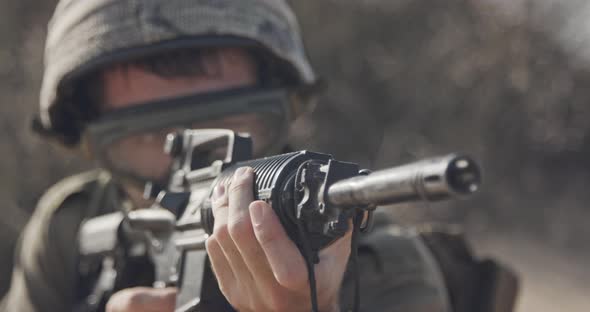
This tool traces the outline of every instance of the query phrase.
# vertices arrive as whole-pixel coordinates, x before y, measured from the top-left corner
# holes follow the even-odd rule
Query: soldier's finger
[[[213,233],[209,239],[214,239],[222,251],[232,270],[236,280],[246,285],[252,284],[252,276],[244,262],[240,253],[230,235],[229,230],[227,225],[229,213],[227,187],[225,187],[220,185],[215,188],[212,200],[212,208],[215,219]]]
[[[236,170],[229,189],[229,204],[228,227],[230,235],[242,257],[251,274],[259,286],[264,290],[269,290],[278,286],[278,284],[274,276],[265,254],[254,233],[252,222],[250,217],[249,206],[254,200],[253,188],[254,178],[254,173],[252,168],[244,167]]]
[[[248,207],[250,203],[254,200],[253,188],[254,178],[254,173],[252,168],[246,167],[236,169],[229,188],[228,197],[229,208],[228,217],[228,225],[231,237],[237,242],[249,236],[254,239],[254,235]]]
[[[231,298],[231,296],[233,289],[237,285],[237,281],[234,273],[223,251],[218,243],[215,239],[210,237],[206,242],[206,246],[207,252],[211,262],[212,268],[216,277],[221,291],[227,298]]]
[[[294,290],[299,290],[303,287],[307,287],[307,268],[304,260],[300,252],[294,243],[287,235],[277,216],[270,205],[262,201],[254,201],[249,208],[254,228],[255,235],[267,258],[273,272],[274,276],[278,283],[284,287]]]
[[[116,293],[112,296],[107,304],[106,309],[107,312],[157,312],[173,312],[175,307],[176,294],[177,292],[175,288],[159,289],[139,287],[135,288],[129,288]]]
[[[228,206],[228,197],[226,193],[226,186],[222,184],[216,186],[213,192],[211,199],[212,210],[215,221],[214,226],[220,224],[227,224]]]

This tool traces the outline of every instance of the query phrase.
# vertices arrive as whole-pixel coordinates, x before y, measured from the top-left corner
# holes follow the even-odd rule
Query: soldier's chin
[[[144,194],[146,187],[151,188],[152,197],[155,197],[159,191],[165,189],[169,182],[169,170],[167,169],[156,172],[154,171],[148,171],[144,172],[137,170],[126,169],[110,166],[109,170],[116,181],[123,186],[134,191],[134,193],[139,193]]]

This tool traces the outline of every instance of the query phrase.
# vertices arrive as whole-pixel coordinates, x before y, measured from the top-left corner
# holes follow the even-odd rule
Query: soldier
[[[97,161],[103,169],[67,178],[53,187],[43,196],[20,241],[10,291],[1,303],[2,311],[82,311],[96,281],[96,272],[81,265],[75,240],[79,226],[84,219],[120,209],[138,209],[150,205],[140,196],[143,181],[164,181],[170,160],[162,151],[165,134],[178,127],[207,128],[225,128],[252,134],[255,156],[277,153],[285,148],[288,124],[304,111],[315,94],[316,77],[306,58],[295,16],[283,0],[118,0],[62,0],[58,4],[48,30],[38,132]],[[228,187],[216,189],[214,198],[215,232],[207,241],[207,249],[223,296],[214,311],[311,311],[306,266],[298,250],[288,238],[270,206],[252,199],[252,169],[241,168]],[[389,224],[382,222],[360,244],[362,311],[449,311],[447,293],[439,270],[432,256],[416,236],[392,231]],[[320,312],[340,311],[350,306],[351,279],[346,270],[350,249],[350,234],[323,250],[316,271]],[[151,289],[147,271],[139,268],[129,287],[113,295],[106,305],[106,311],[173,311],[176,289]],[[276,110],[261,110],[240,99],[245,95],[283,89],[288,96],[276,97],[276,105],[288,104],[289,111],[278,115]],[[115,118],[125,126],[105,131],[104,125]],[[177,114],[187,108],[199,114]],[[151,123],[140,124],[134,121],[151,119]]]

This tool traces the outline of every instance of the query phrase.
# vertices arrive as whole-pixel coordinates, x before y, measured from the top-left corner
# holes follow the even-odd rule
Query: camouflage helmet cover
[[[84,73],[116,61],[124,61],[138,56],[173,48],[215,44],[210,41],[205,43],[203,38],[216,38],[229,37],[250,41],[262,47],[274,56],[292,67],[296,73],[299,81],[303,85],[316,83],[316,77],[306,57],[296,17],[284,0],[61,0],[57,6],[52,19],[49,24],[45,52],[45,68],[40,97],[40,116],[41,126],[50,133],[54,127],[51,111],[58,110],[73,92],[71,81],[79,77]]]

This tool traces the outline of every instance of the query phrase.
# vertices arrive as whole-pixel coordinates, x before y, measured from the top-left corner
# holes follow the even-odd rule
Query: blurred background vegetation
[[[586,163],[590,150],[590,2],[579,0],[320,0],[291,1],[300,18],[312,62],[330,86],[315,112],[298,121],[292,140],[295,146],[329,152],[342,159],[359,161],[368,167],[376,169],[423,157],[455,151],[470,153],[484,165],[485,187],[475,199],[463,202],[428,206],[397,207],[391,211],[401,222],[439,221],[463,224],[476,250],[483,254],[490,254],[512,265],[523,275],[525,288],[520,306],[522,311],[583,311],[590,303],[584,294],[590,289],[590,274],[581,264],[590,259],[589,201],[590,163]],[[43,191],[61,178],[91,165],[36,138],[29,130],[30,117],[37,109],[45,28],[56,0],[0,0],[0,204],[0,295],[6,288],[15,240]],[[562,302],[546,299],[556,296],[555,290],[561,288]]]

